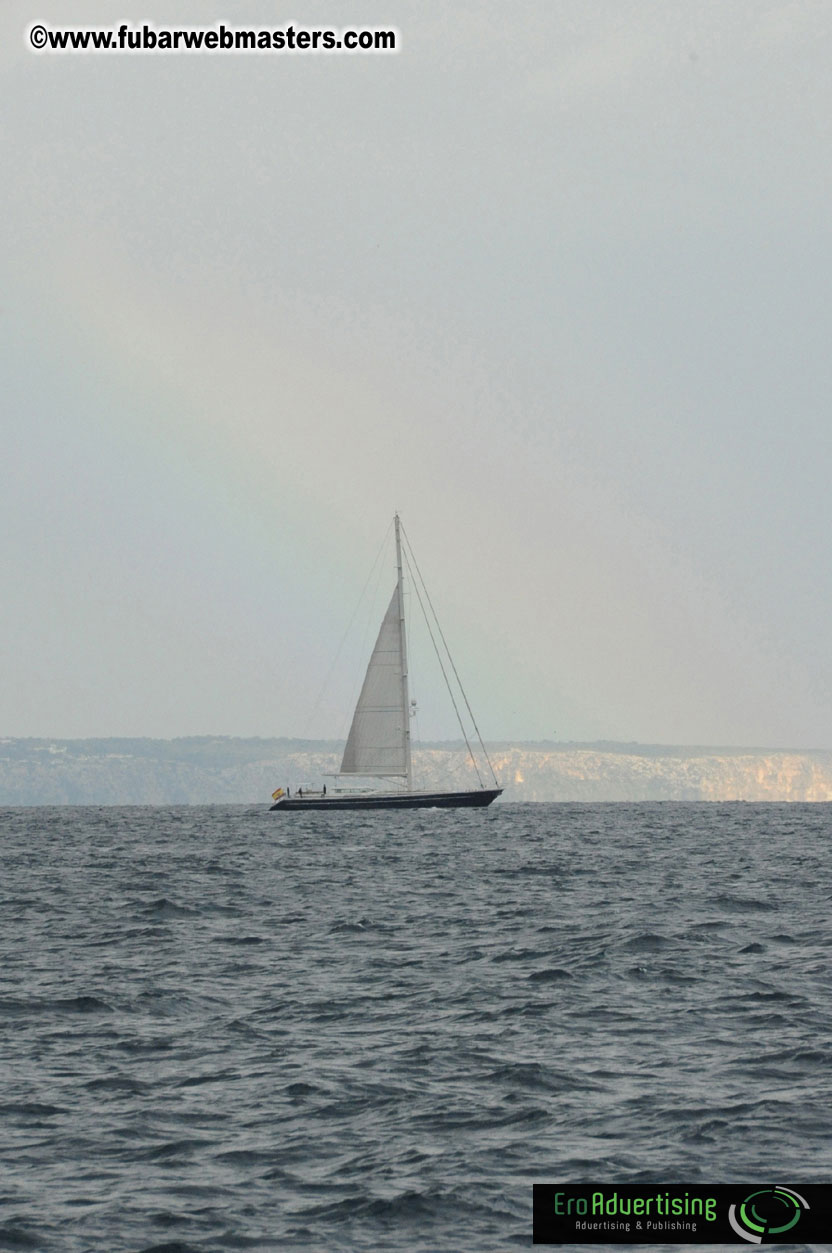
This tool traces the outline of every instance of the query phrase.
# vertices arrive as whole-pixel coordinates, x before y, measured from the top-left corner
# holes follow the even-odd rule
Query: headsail
[[[407,777],[407,752],[408,712],[405,706],[403,675],[405,666],[403,654],[403,636],[401,627],[400,590],[397,583],[387,610],[371,657],[346,744],[339,773],[383,777]]]

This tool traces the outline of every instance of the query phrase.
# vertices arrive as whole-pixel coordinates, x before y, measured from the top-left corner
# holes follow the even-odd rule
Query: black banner
[[[739,1244],[832,1243],[832,1184],[807,1184],[620,1184],[534,1184],[533,1239],[534,1244],[588,1243],[625,1244]]]

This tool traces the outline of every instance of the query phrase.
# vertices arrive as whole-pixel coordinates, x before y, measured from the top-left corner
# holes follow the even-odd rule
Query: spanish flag
[[[284,793],[284,789],[279,788],[274,792],[272,794],[272,799],[276,801],[281,797],[282,797]]]

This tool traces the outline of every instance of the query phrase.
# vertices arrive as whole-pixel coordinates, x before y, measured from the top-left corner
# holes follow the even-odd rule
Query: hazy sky
[[[588,0],[288,3],[253,0],[5,0],[0,11],[3,488],[0,736],[342,735],[366,643],[347,644],[322,702],[317,700],[394,509],[401,511],[486,738],[626,740],[832,748],[830,497],[832,10],[829,0]],[[47,55],[28,50],[28,23],[66,24],[76,23],[395,25],[402,49],[394,55]],[[427,702],[426,736],[455,733]]]

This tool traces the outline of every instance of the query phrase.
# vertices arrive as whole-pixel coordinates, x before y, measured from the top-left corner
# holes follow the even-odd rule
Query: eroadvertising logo
[[[534,1240],[535,1244],[628,1243],[767,1244],[832,1242],[832,1184],[806,1184],[798,1186],[673,1184],[534,1184]]]
[[[728,1213],[728,1219],[735,1232],[744,1240],[755,1243],[771,1242],[772,1238],[782,1236],[797,1226],[803,1212],[810,1209],[808,1201],[798,1193],[783,1186],[755,1191],[738,1206],[731,1204]],[[802,1239],[804,1233],[798,1232],[795,1237]]]

